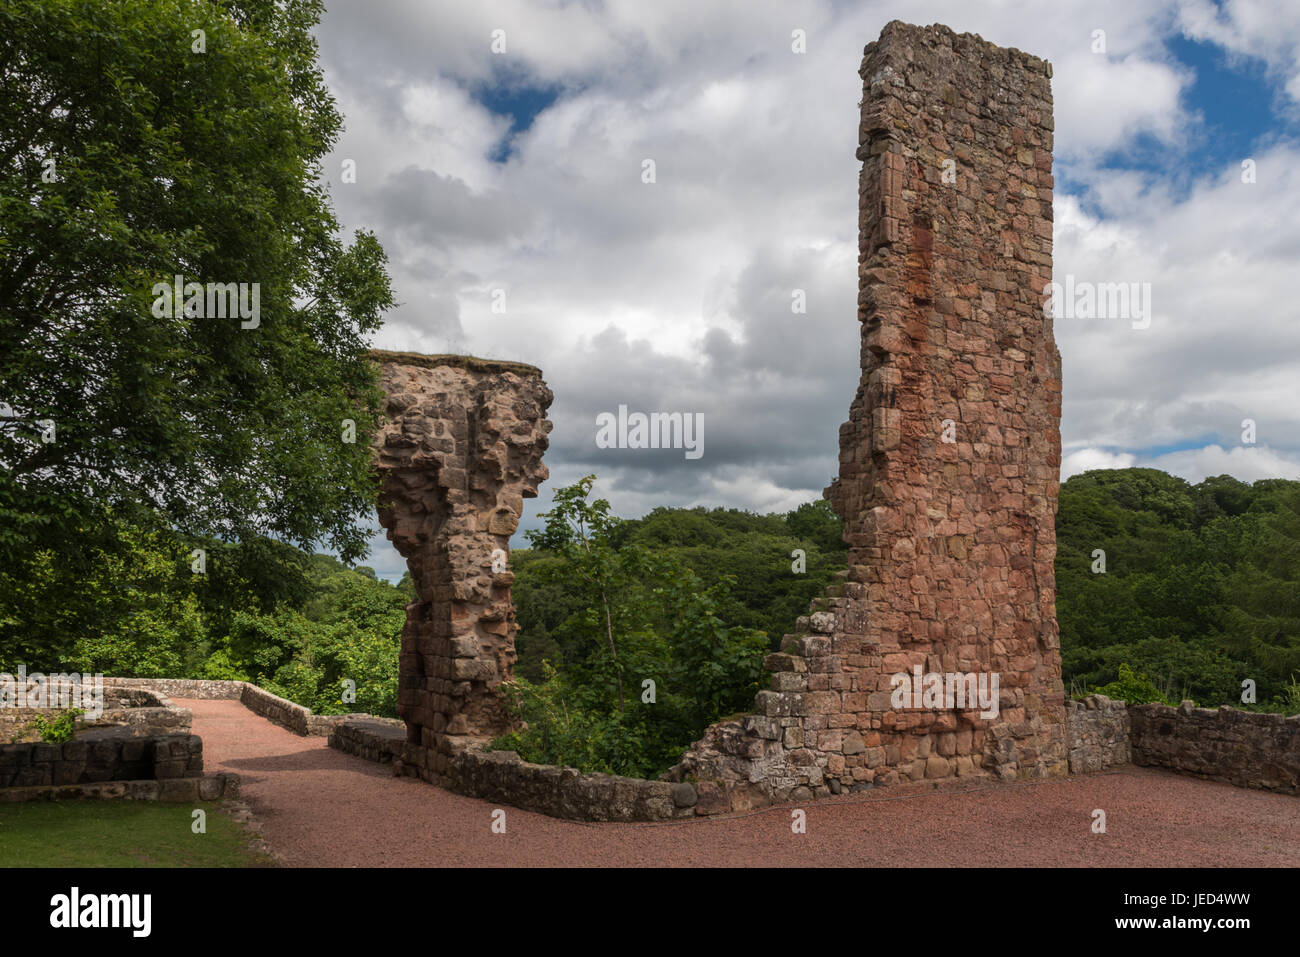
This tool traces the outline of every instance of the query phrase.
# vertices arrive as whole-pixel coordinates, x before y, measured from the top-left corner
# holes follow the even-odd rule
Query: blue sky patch
[[[470,91],[474,100],[494,114],[510,119],[511,125],[505,136],[497,143],[489,157],[494,163],[505,163],[514,152],[514,142],[517,136],[529,129],[537,116],[556,102],[561,92],[560,86],[543,86],[509,82],[499,78],[490,83],[478,86]]]

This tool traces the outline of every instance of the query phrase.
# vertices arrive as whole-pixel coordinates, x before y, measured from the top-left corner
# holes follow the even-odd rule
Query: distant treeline
[[[1058,514],[1057,599],[1067,689],[1080,690],[1117,679],[1121,662],[1151,679],[1169,701],[1190,698],[1205,706],[1242,705],[1243,681],[1254,681],[1258,703],[1291,701],[1286,690],[1300,670],[1300,481],[1269,479],[1246,484],[1224,474],[1194,485],[1155,469],[1094,470],[1071,478],[1061,488]]]
[[[1259,704],[1285,699],[1287,687],[1300,672],[1300,482],[1280,479],[1244,483],[1225,475],[1194,484],[1154,469],[1096,470],[1072,477],[1061,486],[1058,511],[1057,604],[1067,690],[1078,694],[1119,680],[1121,663],[1150,680],[1167,700],[1192,699],[1203,705],[1242,704],[1243,680],[1253,680]],[[710,585],[726,574],[736,578],[727,604],[718,612],[725,621],[765,631],[773,648],[847,560],[840,521],[820,500],[786,514],[758,515],[732,509],[657,509],[621,530],[627,539],[671,553]],[[520,673],[537,681],[543,658],[562,664],[567,650],[551,633],[575,611],[560,587],[535,584],[533,570],[546,556],[533,550],[512,554],[517,576],[514,593],[522,629],[518,640]],[[796,548],[807,552],[806,574],[792,574],[790,554]]]
[[[329,558],[263,539],[240,545],[182,538],[148,510],[113,513],[81,533],[84,546],[71,561],[38,552],[0,566],[0,670],[84,670],[119,675],[245,678],[321,711],[395,712],[397,653],[404,605],[414,597],[408,578],[396,586]],[[1221,475],[1194,485],[1154,469],[1088,471],[1063,483],[1058,516],[1057,601],[1067,691],[1076,694],[1133,677],[1147,677],[1153,696],[1211,706],[1242,703],[1243,681],[1254,681],[1258,705],[1294,710],[1294,678],[1300,671],[1300,481],[1264,480],[1249,484]],[[710,593],[709,620],[764,636],[772,649],[847,561],[839,520],[820,500],[783,514],[760,515],[732,509],[659,508],[640,519],[612,523],[607,544],[612,555],[644,553],[691,572]],[[562,675],[591,656],[594,631],[578,626],[591,615],[588,593],[564,577],[561,556],[536,547],[512,552],[519,625],[517,675],[534,684],[545,683],[544,660]],[[357,682],[357,701],[344,701],[345,679]],[[735,700],[736,691],[717,692],[718,701]],[[200,569],[194,548],[204,548]]]
[[[793,629],[796,617],[807,614],[810,600],[823,594],[834,573],[847,567],[847,547],[842,540],[842,526],[827,502],[818,500],[786,513],[760,515],[735,509],[657,508],[642,518],[622,522],[614,533],[613,549],[639,545],[670,558],[693,571],[708,588],[730,576],[734,579],[716,613],[726,624],[764,631],[771,649],[776,651],[783,635]],[[558,558],[536,549],[514,549],[510,558],[517,577],[512,592],[519,624],[517,673],[533,681],[541,680],[541,661],[548,659],[558,667],[576,653],[575,646],[558,633],[581,608],[577,592],[539,573]]]

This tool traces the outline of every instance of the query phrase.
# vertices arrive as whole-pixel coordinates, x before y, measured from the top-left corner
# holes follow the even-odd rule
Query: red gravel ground
[[[233,771],[242,777],[243,797],[263,825],[264,837],[290,866],[816,866],[1300,866],[1300,800],[1133,766],[1111,772],[1036,783],[988,786],[967,793],[881,791],[806,803],[807,834],[791,833],[791,805],[739,816],[658,824],[582,824],[506,807],[507,834],[491,833],[492,803],[463,797],[410,778],[393,777],[390,768],[330,749],[322,737],[299,737],[247,711],[238,701],[178,701],[194,711],[194,732],[203,737],[206,771]],[[1104,809],[1108,833],[1092,834],[1092,812]]]

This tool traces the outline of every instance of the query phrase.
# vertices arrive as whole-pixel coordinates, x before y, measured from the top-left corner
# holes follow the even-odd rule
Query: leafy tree
[[[1065,677],[1074,685],[1088,687],[1116,680],[1120,663],[1147,673],[1165,697],[1239,706],[1243,680],[1255,680],[1261,707],[1285,708],[1288,683],[1300,662],[1300,482],[1267,479],[1250,485],[1222,475],[1195,485],[1150,469],[1098,470],[1073,477],[1062,486],[1057,521],[1057,604]],[[1093,573],[1094,550],[1105,551],[1105,573]]]
[[[562,662],[542,661],[537,670],[540,681],[522,673],[505,688],[510,706],[528,728],[496,741],[496,747],[516,749],[529,760],[577,766],[585,770],[648,776],[669,766],[710,721],[752,703],[767,645],[764,635],[752,629],[725,623],[721,613],[733,581],[725,576],[709,586],[667,549],[639,541],[624,522],[610,515],[606,499],[588,500],[596,478],[589,476],[556,492],[544,529],[526,535],[536,552],[516,567],[517,587],[532,579],[543,588],[518,588],[530,601],[551,598],[550,609],[534,609],[548,626],[547,638],[563,651]],[[688,514],[677,530],[694,529],[680,541],[713,535],[714,528]]]
[[[51,548],[33,552],[22,566],[0,565],[0,586],[7,599],[0,607],[0,633],[11,636],[0,648],[0,665],[11,671],[21,663],[33,670],[73,670],[149,676],[176,676],[191,666],[206,636],[196,586],[178,536],[147,509],[123,509],[108,514],[80,538],[80,549],[66,557]]]
[[[628,620],[636,610],[629,599],[649,567],[647,552],[640,549],[614,550],[611,539],[620,522],[609,514],[609,502],[603,499],[586,502],[596,477],[588,476],[571,486],[557,490],[544,530],[525,533],[533,546],[556,555],[561,562],[551,570],[575,583],[585,599],[582,612],[570,620],[573,625],[598,636],[603,646],[602,654],[593,657],[614,681],[618,710],[625,710],[623,678],[627,663],[619,661],[614,617],[619,617],[619,640],[632,623]]]
[[[1271,691],[1281,692],[1291,675],[1300,669],[1300,551],[1300,485],[1270,489],[1258,497],[1248,513],[1243,516],[1242,557],[1226,580],[1225,590],[1232,603],[1225,613],[1225,645],[1236,655],[1259,664],[1259,684]]]
[[[401,589],[375,578],[370,569],[348,569],[327,555],[310,556],[311,596],[304,603],[280,605],[270,612],[234,612],[229,630],[214,643],[214,651],[205,667],[205,676],[244,678],[321,713],[365,712],[395,717],[400,636],[405,617],[406,596]],[[345,680],[355,688],[355,701],[344,701]]]
[[[848,545],[844,542],[842,523],[827,500],[819,499],[802,505],[786,514],[785,521],[790,533],[801,540],[817,545],[820,549],[827,552],[846,551]]]
[[[185,535],[239,543],[269,536],[304,545],[324,540],[350,560],[363,552],[366,540],[354,517],[373,508],[375,490],[367,444],[339,441],[345,419],[364,437],[376,421],[379,396],[365,341],[392,302],[383,249],[366,233],[345,248],[318,173],[342,123],[320,73],[311,31],[323,9],[319,0],[10,0],[0,7],[0,356],[0,544],[14,579],[83,563],[87,540],[108,543],[114,511],[143,502]],[[169,309],[159,291],[180,274],[184,282],[249,284],[259,289],[257,324]],[[23,652],[21,601],[8,580],[0,597],[0,656]],[[93,598],[69,589],[60,600],[93,621]]]

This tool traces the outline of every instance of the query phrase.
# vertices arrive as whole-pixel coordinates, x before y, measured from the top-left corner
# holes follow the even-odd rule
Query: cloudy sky
[[[322,65],[348,126],[325,170],[343,226],[374,229],[388,251],[398,301],[376,347],[516,359],[540,366],[555,395],[549,483],[529,506],[522,529],[534,527],[554,488],[591,472],[618,514],[634,517],[659,504],[786,510],[818,496],[837,469],[837,433],[857,384],[859,327],[856,320],[858,68],[864,47],[890,19],[943,24],[1052,60],[1055,103],[1055,279],[1151,283],[1152,320],[1145,330],[1126,320],[1056,320],[1064,368],[1063,477],[1094,467],[1152,466],[1198,481],[1208,475],[1300,478],[1300,308],[1290,287],[1300,273],[1300,4],[1198,0],[1183,2],[839,2],[774,0],[333,0],[318,31]],[[595,419],[623,404],[631,410],[703,413],[706,454],[597,448]],[[379,534],[370,562],[382,574],[399,575],[403,564]],[[807,313],[791,313],[793,289],[806,290]],[[1242,444],[1242,421],[1256,422],[1256,443]],[[794,30],[806,34],[806,53],[791,50]],[[655,160],[655,183],[642,182],[646,159]],[[1256,181],[1242,182],[1247,159]]]

